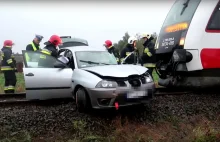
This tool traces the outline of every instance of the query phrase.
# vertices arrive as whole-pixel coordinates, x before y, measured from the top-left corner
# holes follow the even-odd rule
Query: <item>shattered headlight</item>
[[[113,81],[111,81],[103,80],[99,82],[96,86],[96,88],[116,88],[117,87],[117,83]]]
[[[153,81],[153,80],[151,76],[148,72],[146,72],[142,75],[145,77],[146,83],[154,82]]]

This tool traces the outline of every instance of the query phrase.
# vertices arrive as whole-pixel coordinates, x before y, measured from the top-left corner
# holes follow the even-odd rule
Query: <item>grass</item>
[[[188,120],[179,120],[175,122],[168,120],[159,121],[154,123],[149,123],[143,124],[126,121],[125,123],[122,123],[123,120],[121,118],[113,120],[111,126],[113,129],[113,131],[109,132],[107,136],[105,136],[94,134],[95,131],[91,131],[86,129],[87,123],[80,120],[73,123],[73,127],[76,133],[78,133],[74,140],[70,140],[67,142],[87,142],[91,141],[98,142],[151,142],[206,142],[215,142],[220,141],[220,134],[219,125],[220,127],[219,119],[212,120],[208,120],[205,116],[195,116],[190,118],[191,119],[190,123]],[[218,118],[220,117],[215,117]]]
[[[17,81],[16,88],[16,92],[25,92],[25,83],[23,73],[16,73]],[[4,81],[5,83],[4,75],[3,73],[0,73],[0,93],[4,93]],[[153,73],[153,77],[155,81],[156,85],[157,84],[158,78],[159,78],[155,71]]]
[[[16,88],[16,92],[25,92],[25,86],[24,88],[25,84],[23,73],[16,73],[17,81]],[[0,73],[0,93],[4,93],[4,82],[5,84],[4,74],[2,73]]]

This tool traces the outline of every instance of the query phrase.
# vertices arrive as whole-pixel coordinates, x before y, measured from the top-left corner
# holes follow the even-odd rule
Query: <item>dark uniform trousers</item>
[[[4,71],[5,85],[4,92],[7,93],[14,93],[15,92],[15,88],[17,80],[16,77],[15,70],[10,70],[8,71]]]

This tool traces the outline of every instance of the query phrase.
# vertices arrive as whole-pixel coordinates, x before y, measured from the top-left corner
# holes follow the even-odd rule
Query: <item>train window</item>
[[[163,27],[164,27],[175,24],[184,22],[188,22],[190,23],[196,10],[198,6],[201,1],[202,0],[177,0],[172,7],[167,16],[164,22]]]
[[[213,13],[211,18],[207,27],[207,30],[220,30],[220,20],[219,22],[220,16],[220,3],[219,3]]]

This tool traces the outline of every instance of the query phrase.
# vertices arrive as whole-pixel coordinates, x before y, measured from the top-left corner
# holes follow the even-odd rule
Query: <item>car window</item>
[[[80,42],[66,42],[64,43],[58,47],[62,48],[66,47],[79,46],[88,46],[88,44]]]
[[[209,23],[207,29],[210,30],[220,30],[220,20],[219,22],[220,16],[220,3],[219,3],[214,11]]]
[[[77,38],[65,37],[61,37],[63,44],[58,47],[62,48],[66,47],[79,46],[88,46],[88,44],[87,40]]]
[[[25,54],[24,58],[25,66],[28,68],[54,68],[54,63],[57,62],[63,63],[61,62],[52,56],[47,55],[39,52],[27,51],[29,52],[23,52],[23,54]]]
[[[77,63],[78,64],[78,68],[90,67],[94,66],[109,65],[116,65],[117,63],[116,59],[113,55],[106,51],[77,51],[76,53],[75,51]]]

